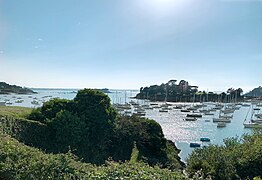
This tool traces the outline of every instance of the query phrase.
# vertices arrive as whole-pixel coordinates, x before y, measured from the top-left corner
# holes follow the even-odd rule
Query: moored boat
[[[201,118],[202,116],[202,114],[187,114],[187,117],[196,117]]]
[[[224,122],[218,122],[217,124],[217,128],[219,128],[226,127],[226,123]]]
[[[221,122],[230,123],[231,121],[231,119],[225,118],[213,118],[213,122]]]
[[[199,141],[206,142],[210,142],[210,138],[204,137],[199,139],[201,140]]]
[[[194,147],[192,148],[196,147],[200,147],[201,145],[198,143],[190,143],[190,147]]]
[[[196,121],[198,119],[195,117],[187,117],[183,120],[188,121]]]
[[[181,112],[190,112],[190,110],[184,109],[182,109]]]
[[[262,128],[262,124],[260,123],[245,123],[243,124],[245,128]]]

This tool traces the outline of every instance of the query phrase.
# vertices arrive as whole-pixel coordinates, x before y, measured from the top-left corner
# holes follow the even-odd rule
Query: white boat
[[[16,100],[15,103],[21,103],[25,100],[18,99],[20,100]]]
[[[243,124],[245,128],[262,128],[262,124],[260,123],[245,123]]]
[[[13,103],[9,101],[9,102],[4,103],[7,105],[12,105]]]
[[[226,127],[226,123],[224,122],[218,122],[217,124],[217,128]]]
[[[162,109],[160,109],[159,112],[168,112],[168,110]]]
[[[225,115],[219,115],[219,118],[227,118],[225,119],[233,118],[233,115],[229,115],[223,114]]]
[[[34,100],[31,102],[31,104],[38,105],[40,104],[38,101]]]
[[[213,122],[221,122],[230,123],[231,121],[231,119],[225,118],[213,118]]]
[[[259,103],[255,106],[259,107],[262,107],[262,103]]]

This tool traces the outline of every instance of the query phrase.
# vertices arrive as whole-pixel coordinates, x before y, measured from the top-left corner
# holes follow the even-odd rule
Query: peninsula
[[[11,85],[4,82],[0,82],[0,94],[9,94],[13,93],[18,94],[33,94],[37,92],[31,91],[33,90],[27,88],[14,85]]]

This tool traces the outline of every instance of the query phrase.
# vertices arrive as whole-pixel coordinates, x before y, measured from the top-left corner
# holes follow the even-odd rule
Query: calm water
[[[164,133],[166,138],[171,140],[176,143],[177,147],[182,150],[179,156],[184,160],[187,158],[188,154],[192,152],[193,149],[189,147],[189,142],[197,142],[202,143],[198,140],[202,137],[207,137],[211,139],[210,143],[215,144],[223,144],[223,139],[230,137],[240,136],[245,133],[250,133],[251,129],[244,128],[243,123],[249,111],[249,107],[244,107],[242,106],[240,110],[236,110],[233,115],[232,122],[227,124],[226,128],[217,128],[216,124],[212,122],[212,118],[218,116],[218,110],[214,116],[204,116],[198,120],[191,122],[182,120],[185,118],[186,114],[181,112],[177,109],[173,109],[166,113],[160,113],[158,110],[160,109],[146,110],[146,117],[156,120],[162,127]],[[72,99],[76,96],[77,89],[57,89],[53,90],[49,89],[33,89],[39,94],[27,95],[0,95],[0,102],[5,101],[10,102],[9,106],[37,107],[41,106],[43,102],[56,97],[68,99]],[[130,102],[132,99],[129,97],[133,97],[140,91],[134,90],[109,90],[113,93],[107,93],[111,99],[112,103],[121,103]],[[148,102],[141,100],[132,100],[140,104],[148,104]],[[24,101],[21,103],[16,103],[16,101],[21,99]],[[40,103],[38,104],[31,104],[32,100]],[[209,118],[210,122],[206,122]],[[247,116],[250,118],[250,115]]]

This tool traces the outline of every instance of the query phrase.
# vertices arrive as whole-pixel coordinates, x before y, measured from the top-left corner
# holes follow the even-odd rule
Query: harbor
[[[201,147],[211,144],[223,144],[223,139],[233,137],[239,137],[244,134],[252,132],[252,128],[260,126],[261,112],[261,102],[224,103],[216,102],[189,103],[185,102],[153,102],[146,100],[136,99],[132,98],[140,91],[134,90],[110,90],[111,92],[107,94],[110,98],[113,105],[118,111],[120,114],[128,116],[134,115],[155,120],[161,125],[164,134],[166,138],[171,140],[176,143],[177,147],[181,149],[180,156],[184,162],[194,148],[190,146],[191,142],[197,144]],[[0,99],[1,105],[13,106],[34,107],[32,108],[40,107],[44,102],[54,98],[74,99],[77,91],[76,89],[36,89],[37,94],[29,95],[16,95],[12,94],[8,95],[0,95]],[[201,141],[201,138],[207,138],[211,141]]]

